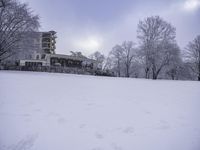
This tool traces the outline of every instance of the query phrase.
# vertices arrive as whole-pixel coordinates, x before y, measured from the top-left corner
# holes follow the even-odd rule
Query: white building
[[[14,55],[13,55],[6,60],[7,61],[13,61],[13,62],[17,61],[21,59],[33,59],[34,53],[49,54],[55,54],[56,45],[55,47],[56,41],[56,32],[54,31],[50,31],[48,32],[25,32],[21,41],[16,44],[15,49],[11,50],[14,52]]]

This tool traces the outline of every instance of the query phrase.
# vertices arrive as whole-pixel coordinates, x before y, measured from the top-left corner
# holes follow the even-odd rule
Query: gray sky
[[[107,54],[115,44],[120,44],[125,40],[131,40],[137,43],[137,26],[138,22],[146,17],[154,15],[158,15],[176,27],[177,31],[177,40],[180,47],[184,48],[188,42],[194,39],[200,32],[200,0],[20,0],[20,1],[29,3],[29,5],[34,11],[34,12],[40,16],[41,27],[41,31],[55,30],[57,33],[57,47],[56,52],[66,54],[70,51],[80,51],[87,55],[97,50],[105,54]]]

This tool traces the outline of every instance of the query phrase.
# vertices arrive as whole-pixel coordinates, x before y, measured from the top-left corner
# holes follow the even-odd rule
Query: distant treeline
[[[151,16],[143,20],[138,23],[138,28],[137,32],[138,44],[137,44],[132,41],[125,41],[121,44],[118,44],[114,46],[107,57],[100,53],[101,52],[96,52],[90,56],[98,62],[99,69],[100,68],[103,70],[109,70],[115,74],[115,76],[122,77],[144,78],[149,79],[161,79],[184,80],[196,80],[200,81],[200,35],[199,35],[183,49],[181,50],[176,41],[176,29],[169,23],[164,20],[158,16]]]

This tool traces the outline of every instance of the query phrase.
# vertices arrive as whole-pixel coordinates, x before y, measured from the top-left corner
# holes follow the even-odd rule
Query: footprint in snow
[[[160,122],[156,128],[154,129],[161,130],[166,130],[170,129],[170,127],[169,123],[163,120],[160,120]]]
[[[123,148],[122,147],[117,145],[118,144],[113,143],[112,146],[114,150],[123,150]]]
[[[28,114],[22,114],[22,116],[26,117],[30,117],[32,115]]]
[[[144,113],[150,115],[151,113],[151,112],[146,110],[145,112],[144,110]]]
[[[94,148],[91,149],[93,150],[104,150],[102,148],[98,147]]]
[[[57,122],[62,124],[66,122],[65,118],[59,118],[57,121]]]
[[[79,127],[82,129],[86,127],[86,124],[81,124]]]
[[[36,109],[33,111],[37,112],[41,112],[41,109]]]
[[[31,122],[31,119],[29,118],[27,118],[23,121],[30,122]]]
[[[46,115],[49,117],[58,117],[59,115],[59,114],[52,112],[51,112]]]
[[[103,139],[104,137],[102,134],[98,133],[96,133],[95,136],[97,139]]]
[[[95,105],[93,104],[95,103],[89,103],[86,105],[91,106]]]
[[[132,127],[128,127],[124,129],[123,128],[123,132],[127,134],[131,134],[134,133],[134,128]]]

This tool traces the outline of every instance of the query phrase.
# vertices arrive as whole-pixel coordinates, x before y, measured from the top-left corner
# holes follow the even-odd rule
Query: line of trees
[[[101,61],[97,61],[102,70],[108,70],[114,72],[115,75],[119,77],[132,77],[139,78],[155,79],[162,78],[160,79],[185,80],[196,80],[200,81],[200,35],[195,38],[194,41],[190,42],[184,50],[185,51],[181,51],[176,41],[176,29],[169,23],[164,20],[158,16],[151,16],[139,22],[137,31],[138,45],[131,41],[125,41],[120,45],[118,44],[114,46],[107,57],[106,57],[98,51],[91,55],[99,54],[95,56],[101,56]],[[100,58],[94,58],[97,60]]]

